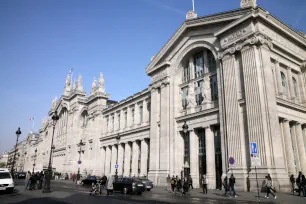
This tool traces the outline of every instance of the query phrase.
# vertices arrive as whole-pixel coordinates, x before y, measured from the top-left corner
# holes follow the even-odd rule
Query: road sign
[[[254,168],[254,166],[258,167],[261,166],[261,160],[259,156],[260,155],[255,154],[251,154],[251,164]]]
[[[256,142],[252,142],[250,143],[251,149],[251,154],[258,154],[257,143]]]
[[[78,164],[81,164],[83,162],[79,161],[78,160]]]
[[[234,165],[235,161],[233,157],[230,157],[229,159],[229,163],[230,165]]]
[[[115,169],[118,169],[118,164],[115,164]]]

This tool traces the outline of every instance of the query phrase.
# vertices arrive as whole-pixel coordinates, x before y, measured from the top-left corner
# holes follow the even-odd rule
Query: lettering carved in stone
[[[160,80],[167,76],[167,71],[165,70],[156,74],[152,77],[152,82],[155,82]]]

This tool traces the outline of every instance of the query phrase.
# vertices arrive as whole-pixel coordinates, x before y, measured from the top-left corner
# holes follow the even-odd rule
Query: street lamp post
[[[15,147],[14,152],[14,154],[13,161],[11,169],[11,174],[13,175],[14,170],[14,166],[16,155],[17,146],[19,137],[21,134],[21,133],[20,126],[16,132],[17,138]]]
[[[20,153],[17,153],[17,158],[16,167],[16,171],[18,171],[18,167],[20,166]],[[20,168],[19,169],[20,171]]]
[[[118,161],[119,147],[120,136],[119,133],[116,137],[117,145],[117,150],[116,163],[118,166]],[[118,178],[118,168],[116,168],[115,175],[115,180],[119,179]]]
[[[36,159],[37,149],[36,147],[35,152],[34,160],[33,167],[32,174],[34,174],[34,170],[36,163],[35,165]]]
[[[78,151],[79,155],[78,166],[77,181],[81,180],[80,179],[80,172],[81,158],[81,153],[84,153],[84,150],[82,150],[82,146],[86,145],[82,142],[82,141],[81,139],[79,145],[78,143],[79,147],[79,150]]]
[[[24,171],[25,160],[26,158],[27,152],[24,153],[24,157],[23,164],[22,171]]]
[[[54,134],[55,130],[56,123],[59,119],[59,116],[57,115],[57,111],[55,111],[52,117],[53,123],[53,131],[51,143],[50,153],[48,169],[47,174],[45,180],[45,185],[43,191],[43,193],[50,193],[51,191],[51,185],[52,169],[52,162],[51,164],[52,158],[52,153],[54,148],[53,143]]]
[[[185,121],[182,127],[184,136],[186,138],[184,138],[185,140],[188,135],[189,129],[188,131],[189,127],[186,122],[187,121]],[[184,154],[184,162],[183,171],[184,169],[182,176],[182,181],[183,179],[184,178],[186,173],[185,160],[186,159]],[[185,146],[184,149],[186,148]],[[185,153],[185,150],[184,151]]]

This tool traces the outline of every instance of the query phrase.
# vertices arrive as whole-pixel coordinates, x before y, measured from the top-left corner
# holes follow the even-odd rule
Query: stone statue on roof
[[[77,82],[75,77],[74,79],[73,86],[73,90],[76,90],[77,86]]]
[[[79,75],[78,79],[77,88],[78,91],[83,91],[82,77],[82,75]]]
[[[242,7],[240,8],[254,7],[258,6],[257,5],[256,0],[241,0],[240,6]]]
[[[99,91],[103,93],[105,93],[104,81],[104,77],[102,72],[100,72],[99,85]]]
[[[92,83],[92,89],[91,93],[94,93],[96,91],[97,87],[97,82],[95,76],[94,79]]]
[[[208,77],[204,77],[204,83],[202,88],[202,92],[203,102],[201,103],[204,103],[211,102],[211,93],[210,82],[210,78]]]
[[[56,106],[57,102],[57,97],[55,97],[52,101],[52,108],[53,110]]]

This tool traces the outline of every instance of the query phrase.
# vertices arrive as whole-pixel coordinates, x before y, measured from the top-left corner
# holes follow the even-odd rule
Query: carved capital
[[[285,118],[281,121],[284,123],[288,123],[291,122],[287,119]]]

